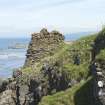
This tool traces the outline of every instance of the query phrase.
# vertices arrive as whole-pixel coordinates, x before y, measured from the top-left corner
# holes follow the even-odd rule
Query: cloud
[[[11,36],[13,36],[18,33],[18,36],[24,35],[24,34],[32,32],[37,31],[43,27],[47,27],[50,31],[52,29],[57,29],[63,32],[64,33],[74,32],[83,31],[90,31],[99,30],[101,26],[105,23],[105,18],[104,20],[105,14],[105,0],[51,0],[53,1],[45,0],[4,0],[0,0],[0,36],[4,34],[3,33],[6,35],[11,33]]]

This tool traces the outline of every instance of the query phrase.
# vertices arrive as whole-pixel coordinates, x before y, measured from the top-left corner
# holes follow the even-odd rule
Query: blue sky
[[[32,32],[36,32],[40,30],[40,29],[44,27],[49,29],[50,31],[53,29],[59,30],[60,31],[65,34],[66,33],[80,32],[89,31],[99,31],[101,28],[105,23],[105,0],[0,0],[0,37],[29,37]]]

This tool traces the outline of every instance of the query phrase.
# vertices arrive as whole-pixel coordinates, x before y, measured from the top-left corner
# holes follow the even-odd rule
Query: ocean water
[[[23,48],[25,49],[8,49],[8,46],[12,46],[16,44],[17,43],[28,44],[30,40],[30,39],[21,38],[20,40],[19,38],[15,39],[11,38],[11,39],[9,38],[5,38],[7,39],[0,39],[0,78],[6,78],[11,77],[14,69],[18,68],[23,66],[25,61],[26,55],[25,57],[27,49]]]
[[[65,40],[67,41],[71,40],[74,41],[80,39],[82,37],[88,36],[93,34],[97,32],[91,31],[93,32],[87,32],[89,31],[85,32],[79,32],[75,33],[65,34]]]

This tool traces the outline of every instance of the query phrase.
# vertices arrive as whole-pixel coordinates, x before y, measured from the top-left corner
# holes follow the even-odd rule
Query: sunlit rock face
[[[24,65],[25,67],[28,66],[32,65],[36,62],[41,61],[39,60],[46,56],[49,55],[53,54],[54,50],[56,50],[60,43],[64,40],[64,36],[60,33],[57,31],[48,32],[47,29],[43,29],[39,32],[41,33],[33,33],[32,36],[27,52],[26,57],[25,65]]]

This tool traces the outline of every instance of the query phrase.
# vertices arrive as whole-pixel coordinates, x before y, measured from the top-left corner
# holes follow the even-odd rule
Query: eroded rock
[[[40,61],[40,59],[41,59],[47,55],[51,54],[51,52],[52,54],[54,50],[55,52],[55,50],[64,39],[64,36],[60,33],[57,31],[52,31],[51,33],[47,31],[48,30],[44,28],[44,29],[41,30],[40,33],[34,33],[32,34],[32,38],[27,51],[25,65],[23,66],[27,67],[25,66],[29,66],[35,63],[36,62]]]

